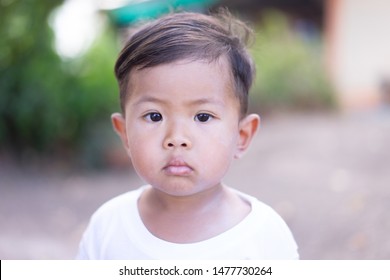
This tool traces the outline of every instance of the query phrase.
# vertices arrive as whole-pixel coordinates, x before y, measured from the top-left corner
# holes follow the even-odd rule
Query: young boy
[[[103,205],[93,216],[80,244],[78,259],[298,259],[297,246],[290,231],[278,214],[255,198],[225,186],[222,181],[233,159],[241,157],[247,149],[259,125],[259,116],[254,114],[247,115],[248,94],[254,74],[254,67],[242,40],[234,32],[241,29],[247,35],[248,29],[241,23],[226,15],[210,16],[193,13],[179,13],[166,16],[145,25],[133,34],[120,54],[115,67],[115,72],[119,83],[122,114],[116,113],[112,115],[113,127],[120,137],[136,171],[149,184],[140,188],[117,197]]]

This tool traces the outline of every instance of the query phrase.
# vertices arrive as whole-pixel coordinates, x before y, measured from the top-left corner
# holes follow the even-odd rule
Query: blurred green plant
[[[69,62],[67,68],[78,80],[80,91],[74,101],[77,108],[76,112],[78,113],[77,120],[82,126],[79,127],[79,133],[75,139],[80,151],[81,160],[89,166],[96,167],[107,165],[106,158],[113,141],[118,140],[111,127],[110,116],[114,111],[120,110],[118,88],[114,73],[114,66],[119,50],[118,38],[115,31],[111,26],[107,26],[100,35],[86,54]],[[71,110],[67,113],[72,114]]]
[[[323,64],[322,53],[321,48],[322,44],[319,36],[313,36],[307,40],[297,32],[292,31],[291,26],[288,22],[288,18],[280,12],[271,9],[263,14],[261,23],[255,28],[256,36],[256,41],[251,48],[251,52],[254,58],[257,69],[256,79],[251,94],[255,108],[263,111],[284,110],[293,110],[302,109],[306,110],[319,109],[328,109],[335,108],[336,104],[333,91],[327,79]]]
[[[27,146],[31,145],[38,149],[43,148],[55,132],[51,128],[53,120],[44,116],[51,113],[51,100],[56,93],[58,88],[62,88],[65,78],[57,79],[52,73],[60,73],[60,60],[51,47],[52,34],[46,22],[47,17],[52,9],[60,4],[61,0],[35,3],[37,1],[0,1],[0,38],[0,133],[0,142],[2,146],[11,147],[18,151]]]
[[[109,113],[118,107],[117,102],[117,87],[113,72],[113,66],[118,49],[115,32],[108,27],[94,44],[86,55],[72,60],[65,61],[60,58],[53,48],[53,32],[49,26],[48,18],[55,7],[61,4],[62,0],[43,1],[21,0],[0,0],[0,7],[0,149],[17,155],[32,154],[41,154],[61,156],[67,155],[72,156],[82,148],[89,127],[105,118],[109,123]]]

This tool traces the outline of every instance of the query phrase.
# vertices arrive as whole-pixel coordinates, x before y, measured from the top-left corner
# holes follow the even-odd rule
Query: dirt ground
[[[225,181],[229,185],[253,195],[270,205],[279,212],[289,225],[297,241],[302,259],[390,259],[390,111],[383,110],[369,113],[335,115],[319,114],[264,117],[261,129],[249,152],[243,159],[236,161]],[[42,169],[38,166],[21,170],[0,160],[0,259],[71,259],[75,256],[79,240],[92,212],[105,201],[114,196],[137,187],[143,183],[131,172],[110,170],[97,172],[59,172],[54,169]]]

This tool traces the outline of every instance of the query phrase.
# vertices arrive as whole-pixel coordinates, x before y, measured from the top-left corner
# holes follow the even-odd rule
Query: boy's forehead
[[[192,104],[200,104],[211,103],[218,105],[225,103],[218,100],[219,97],[208,94],[213,92],[213,90],[223,88],[224,94],[224,98],[234,98],[238,103],[239,101],[236,94],[233,80],[229,65],[225,58],[210,62],[202,60],[193,60],[185,59],[149,67],[134,69],[129,73],[127,89],[128,100],[132,99],[132,104],[138,104],[148,102],[157,102],[161,103],[161,98],[159,98],[159,90],[169,85],[170,89],[181,88],[183,96],[188,95],[188,102]],[[188,87],[183,89],[183,84]],[[194,92],[194,88],[200,91]]]
[[[130,95],[140,86],[154,86],[157,81],[164,84],[168,84],[170,82],[174,84],[181,79],[185,79],[189,86],[201,87],[209,77],[213,79],[213,84],[221,83],[222,82],[227,92],[234,92],[235,89],[233,75],[229,63],[223,58],[213,61],[198,60],[184,59],[152,66],[133,68],[128,75],[128,81],[127,90]],[[150,77],[154,78],[151,81]]]
[[[205,67],[211,69],[219,68],[221,75],[233,72],[232,71],[231,66],[226,56],[223,55],[215,59],[212,60],[204,58],[196,58],[186,57],[179,59],[151,65],[139,65],[135,67],[131,70],[129,74],[131,78],[134,73],[147,72],[157,68],[165,67],[170,68],[176,68],[181,66],[192,65],[200,65]]]

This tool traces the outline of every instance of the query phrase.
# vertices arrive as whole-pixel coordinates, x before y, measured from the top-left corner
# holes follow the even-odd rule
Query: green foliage
[[[0,150],[12,151],[17,154],[22,155],[27,152],[61,155],[74,155],[80,148],[84,140],[89,127],[103,118],[109,122],[109,113],[113,110],[118,108],[117,101],[117,87],[113,72],[113,67],[117,51],[116,40],[113,30],[106,30],[88,53],[84,56],[71,61],[63,61],[53,49],[53,33],[48,24],[48,18],[52,10],[60,4],[62,0],[41,1],[23,0],[0,0],[0,68]]]
[[[110,116],[113,112],[120,110],[118,86],[114,74],[114,64],[119,51],[115,31],[108,28],[104,31],[91,48],[85,55],[68,63],[66,69],[77,77],[77,81],[80,88],[74,101],[74,107],[77,114],[77,121],[80,125],[78,134],[75,138],[75,146],[79,147],[79,159],[86,165],[94,168],[103,166],[107,164],[106,159],[107,151],[114,140],[118,140],[111,127]],[[66,114],[72,114],[72,109]]]
[[[53,134],[50,128],[52,121],[46,117],[47,111],[57,87],[61,87],[63,79],[57,80],[50,73],[59,72],[59,59],[51,48],[50,43],[53,36],[46,23],[46,19],[51,10],[63,1],[47,1],[38,5],[33,1],[0,1],[0,35],[2,39],[0,45],[0,144],[13,147],[18,150],[23,147],[31,145],[40,150],[46,145],[49,137],[43,136],[41,130],[46,134]]]
[[[269,11],[264,14],[262,24],[256,28],[256,42],[251,50],[257,67],[257,73],[255,83],[251,93],[255,106],[263,110],[288,109],[308,109],[331,108],[335,106],[335,101],[331,87],[326,78],[321,55],[321,45],[320,38],[316,37],[306,40],[296,32],[292,32],[290,28],[286,17],[280,13],[275,11]]]

